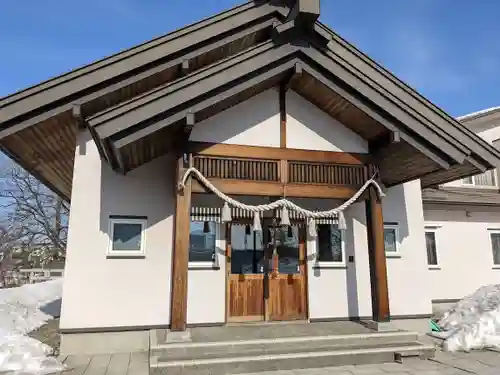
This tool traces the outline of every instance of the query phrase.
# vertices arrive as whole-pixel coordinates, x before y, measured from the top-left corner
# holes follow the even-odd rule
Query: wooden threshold
[[[350,199],[357,191],[359,187],[340,186],[330,185],[298,184],[285,184],[278,182],[225,179],[212,178],[208,180],[219,190],[228,195],[244,195],[267,196],[284,196],[286,191],[286,197],[293,197],[318,198],[341,199]],[[198,181],[193,178],[192,185],[192,193],[211,193]]]

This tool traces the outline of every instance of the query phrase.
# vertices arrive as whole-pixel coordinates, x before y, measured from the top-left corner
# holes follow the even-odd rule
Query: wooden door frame
[[[225,275],[225,320],[226,324],[230,323],[249,322],[249,320],[244,318],[240,319],[231,319],[230,314],[230,283],[232,251],[231,236],[232,227],[233,223],[242,224],[253,224],[253,219],[238,219],[233,222],[222,224],[225,225],[225,260],[226,264]],[[299,232],[299,262],[302,255],[304,263],[299,266],[303,267],[302,272],[302,276],[304,280],[304,286],[303,290],[305,301],[305,319],[309,321],[309,295],[308,291],[309,287],[308,282],[308,259],[307,236],[307,229],[305,224],[299,220],[292,220],[291,224],[297,224]],[[262,320],[254,319],[250,321],[261,322],[259,321],[270,322],[270,313],[268,305],[268,301],[264,298],[264,311]]]

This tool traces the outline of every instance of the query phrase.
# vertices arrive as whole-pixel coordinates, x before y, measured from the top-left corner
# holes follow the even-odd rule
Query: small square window
[[[124,218],[113,218],[110,219],[110,240],[108,252],[108,255],[113,256],[130,256],[145,255],[145,238],[144,234],[146,225],[146,219]]]
[[[384,224],[384,244],[386,256],[393,256],[398,257],[400,256],[399,247],[399,230],[398,225],[394,224]]]
[[[500,230],[496,230],[494,231],[490,231],[490,237],[492,250],[493,260],[493,265],[496,266],[500,266]]]
[[[339,229],[336,224],[319,224],[317,227],[317,235],[316,239],[317,255],[316,260],[321,267],[322,263],[324,266],[333,265],[345,265],[345,248],[344,244],[343,231]]]
[[[195,263],[214,264],[216,261],[216,249],[217,227],[217,223],[206,221],[190,221],[190,234],[189,257],[189,263]]]

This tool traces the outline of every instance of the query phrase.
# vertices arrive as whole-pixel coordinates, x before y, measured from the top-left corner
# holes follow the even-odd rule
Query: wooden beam
[[[368,199],[366,202],[366,213],[368,241],[369,264],[371,288],[372,310],[373,320],[377,322],[389,321],[390,317],[387,276],[385,251],[384,242],[384,225],[381,200],[378,196],[376,189],[371,185],[368,189]]]
[[[187,323],[187,296],[189,241],[190,214],[191,196],[191,177],[188,177],[184,189],[180,190],[176,187],[176,205],[175,218],[174,247],[172,257],[172,278],[171,301],[171,314],[170,329],[173,331],[185,331]],[[178,157],[175,177],[176,185],[183,176],[185,170],[184,153]]]
[[[388,131],[383,134],[377,137],[373,140],[369,142],[369,147],[370,153],[376,154],[378,151],[391,145],[392,144],[401,142],[401,133],[398,131]]]
[[[187,75],[189,72],[190,64],[189,59],[184,59],[179,65],[179,76],[182,76],[180,77]]]
[[[267,196],[282,196],[286,188],[286,197],[326,198],[331,199],[350,199],[357,191],[357,187],[311,184],[285,184],[280,182],[258,181],[227,179],[210,178],[209,181],[219,190],[229,195],[244,195]],[[195,179],[192,183],[192,193],[209,193],[211,192]]]
[[[279,98],[280,120],[280,148],[287,148],[287,128],[286,123],[287,123],[286,100],[286,88],[285,84],[280,84],[279,89]]]
[[[320,14],[320,0],[296,0],[294,6],[291,10],[287,17],[287,21],[294,20],[296,24],[303,28],[308,28],[312,29],[314,25]]]
[[[366,154],[338,152],[324,151],[318,151],[294,149],[286,149],[271,147],[249,146],[224,144],[200,142],[189,142],[188,147],[189,152],[194,154],[208,156],[232,157],[249,158],[269,160],[307,161],[312,162],[352,165],[364,165],[369,159],[370,155]]]
[[[284,83],[285,87],[285,91],[288,91],[292,85],[293,81],[297,78],[301,76],[303,71],[302,66],[300,62],[296,62],[294,66],[294,68]]]
[[[416,149],[444,168],[449,168],[450,164],[440,155],[443,155],[443,150],[432,150],[420,140],[411,135],[399,130],[398,124],[378,111],[374,109],[372,105],[353,94],[342,85],[337,83],[338,79],[328,79],[310,65],[304,65],[304,71],[305,71],[324,85],[341,96],[347,101],[362,111],[370,117],[392,131],[400,131],[400,137]]]

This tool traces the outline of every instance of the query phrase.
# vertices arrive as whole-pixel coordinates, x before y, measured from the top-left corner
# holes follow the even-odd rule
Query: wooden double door
[[[271,233],[274,228],[270,220],[262,220],[262,231],[254,231],[251,222],[240,221],[232,222],[226,230],[227,256],[227,322],[275,321],[307,319],[306,264],[305,239],[305,230],[303,225],[292,224],[289,229],[279,230],[276,239]]]

